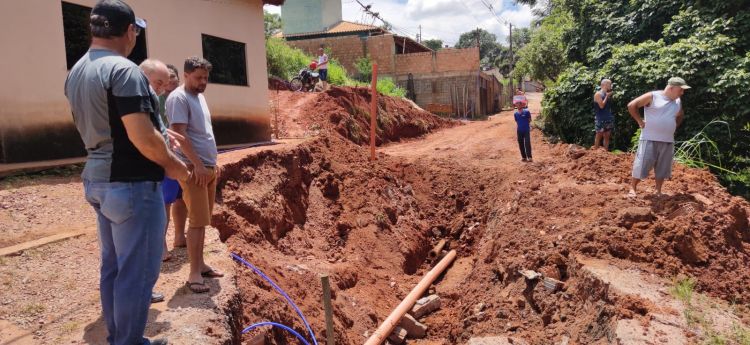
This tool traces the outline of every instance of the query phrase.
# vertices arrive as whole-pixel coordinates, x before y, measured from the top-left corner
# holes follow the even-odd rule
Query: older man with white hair
[[[600,84],[601,88],[594,94],[595,112],[595,137],[593,149],[597,149],[601,145],[606,150],[608,150],[611,134],[614,128],[614,117],[611,109],[612,87],[612,81],[608,79],[603,79]]]
[[[650,170],[654,169],[656,184],[656,196],[661,195],[662,187],[664,180],[671,177],[674,152],[674,133],[683,120],[684,115],[680,98],[686,89],[690,89],[684,79],[677,77],[669,78],[667,85],[664,90],[651,91],[631,101],[627,106],[630,114],[642,130],[636,155],[633,166],[631,187],[628,196],[632,198],[636,197],[636,188],[640,181],[648,177]],[[644,120],[639,113],[639,108],[644,108]]]

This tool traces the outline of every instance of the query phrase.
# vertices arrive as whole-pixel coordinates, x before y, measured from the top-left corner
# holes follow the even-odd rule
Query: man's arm
[[[172,130],[185,137],[185,141],[181,143],[181,151],[190,161],[194,168],[195,175],[197,184],[200,186],[205,186],[208,184],[210,176],[210,172],[204,165],[202,161],[194,149],[191,141],[187,134],[187,124],[183,123],[172,123],[170,126]]]
[[[680,107],[680,109],[678,113],[677,112],[676,120],[676,124],[678,128],[684,120],[684,113],[682,107]]]
[[[600,108],[600,109],[604,109],[606,105],[606,104],[609,99],[611,92],[607,92],[603,99],[599,92],[595,92],[594,99]]]
[[[162,136],[154,127],[147,113],[132,113],[121,117],[124,126],[129,139],[134,145],[138,151],[148,159],[156,163],[165,169],[167,175],[175,180],[188,180],[188,171],[186,166],[173,154],[169,151],[165,142]]]
[[[648,93],[644,94],[633,100],[628,104],[628,110],[631,116],[638,124],[640,128],[644,128],[645,124],[644,120],[640,118],[639,109],[643,107],[647,106],[651,103],[652,95],[649,91]]]

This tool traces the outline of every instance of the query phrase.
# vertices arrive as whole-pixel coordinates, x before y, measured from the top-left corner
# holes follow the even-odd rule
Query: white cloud
[[[485,5],[479,0],[359,0],[366,5],[372,4],[372,10],[379,13],[381,17],[394,25],[396,33],[415,37],[421,24],[424,39],[441,39],[447,44],[452,45],[457,42],[460,34],[480,27],[498,36],[498,41],[507,45],[508,25],[500,23]],[[528,27],[533,17],[531,10],[528,6],[522,5],[513,6],[511,0],[489,0],[497,14],[503,19],[511,23],[516,27]],[[342,14],[344,20],[380,25],[380,22],[364,14],[360,5],[355,0],[342,0]],[[265,6],[266,10],[275,13],[280,13],[280,6]]]

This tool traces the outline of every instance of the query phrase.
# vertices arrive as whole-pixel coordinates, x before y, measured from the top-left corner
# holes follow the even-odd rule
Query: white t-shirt
[[[644,107],[645,122],[645,126],[642,130],[640,140],[646,140],[664,142],[674,142],[674,133],[676,129],[676,118],[681,108],[681,100],[678,98],[673,100],[663,95],[663,91],[653,91],[651,105]]]
[[[318,57],[318,69],[327,69],[328,58],[327,54],[324,53],[324,54]]]

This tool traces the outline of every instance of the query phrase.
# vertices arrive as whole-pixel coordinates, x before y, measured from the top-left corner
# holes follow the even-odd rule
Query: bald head
[[[147,59],[142,62],[140,66],[141,69],[148,79],[151,86],[158,95],[162,95],[169,83],[169,70],[165,64],[159,60]]]

